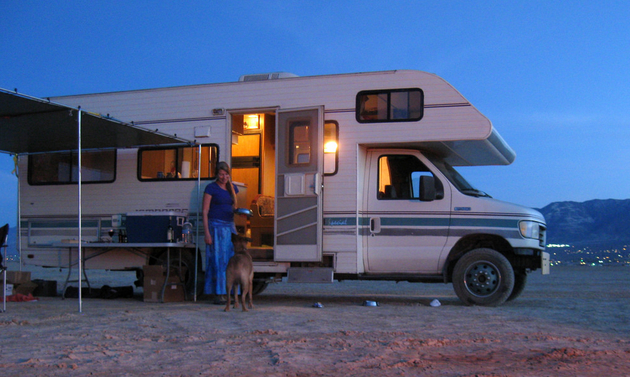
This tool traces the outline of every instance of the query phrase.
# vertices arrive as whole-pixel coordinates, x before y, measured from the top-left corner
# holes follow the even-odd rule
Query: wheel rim
[[[501,275],[499,269],[492,263],[485,261],[479,261],[472,264],[466,269],[464,282],[466,287],[470,294],[479,297],[486,297],[492,295],[498,288],[501,282]]]

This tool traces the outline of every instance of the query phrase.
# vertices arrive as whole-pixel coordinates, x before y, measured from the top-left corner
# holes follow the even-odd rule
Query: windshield
[[[472,196],[483,197],[491,197],[486,193],[474,188],[458,171],[449,164],[442,160],[431,156],[427,156],[431,161],[440,171],[458,190],[464,194]]]

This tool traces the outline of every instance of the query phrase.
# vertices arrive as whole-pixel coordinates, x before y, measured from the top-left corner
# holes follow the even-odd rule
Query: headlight
[[[539,239],[540,234],[539,225],[538,223],[531,221],[521,221],[519,224],[520,231],[521,235],[525,238]]]

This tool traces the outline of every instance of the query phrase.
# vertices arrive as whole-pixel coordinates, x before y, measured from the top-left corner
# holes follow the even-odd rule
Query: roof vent
[[[286,72],[275,72],[273,73],[256,74],[246,75],[242,75],[239,79],[240,82],[255,81],[273,80],[277,79],[295,77],[300,77],[294,74]]]

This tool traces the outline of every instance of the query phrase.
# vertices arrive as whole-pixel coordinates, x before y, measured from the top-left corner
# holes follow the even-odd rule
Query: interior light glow
[[[337,150],[338,145],[337,144],[335,141],[330,141],[324,144],[324,152],[327,153],[335,153]]]
[[[250,130],[255,129],[259,129],[260,127],[260,116],[257,114],[250,114],[252,115],[247,115],[247,120],[244,124],[244,128]]]

